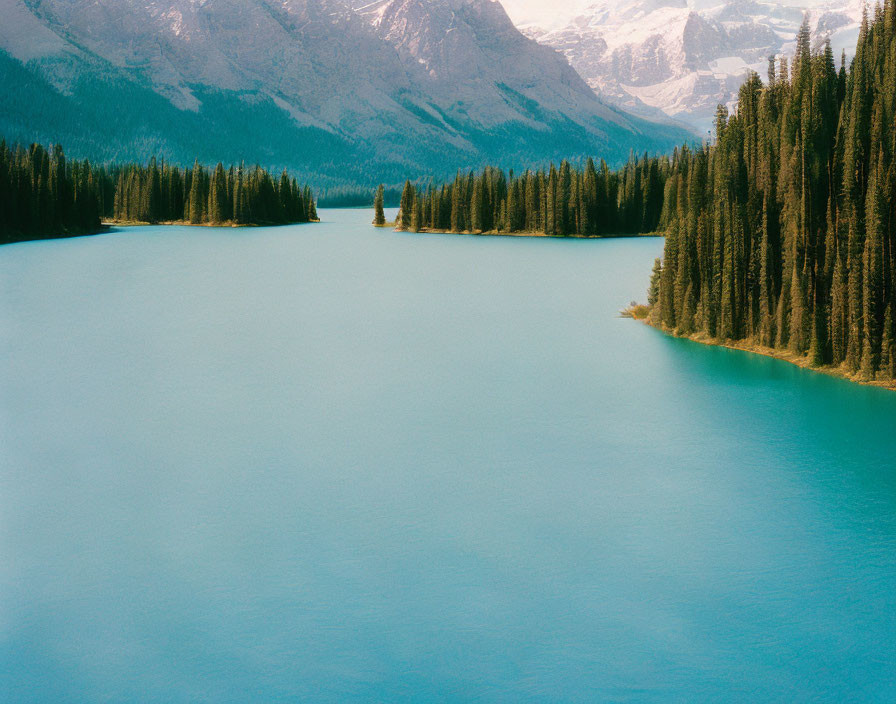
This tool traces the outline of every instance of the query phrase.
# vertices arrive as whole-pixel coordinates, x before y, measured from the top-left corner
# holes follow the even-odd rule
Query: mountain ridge
[[[600,155],[617,164],[631,151],[664,151],[688,135],[675,127],[653,125],[603,102],[559,53],[521,35],[495,0],[387,0],[353,4],[339,0],[117,0],[0,0],[0,10],[8,20],[0,33],[0,74],[30,98],[0,109],[0,132],[13,139],[66,142],[80,155],[101,159],[148,157],[147,149],[167,157],[258,161],[319,174],[324,180],[370,182],[374,163],[392,180],[426,173],[443,177],[454,170],[496,161],[520,166],[570,156]]]
[[[710,128],[717,104],[722,103],[733,109],[740,85],[750,69],[764,76],[769,55],[792,55],[796,33],[806,15],[817,46],[830,38],[837,57],[843,48],[851,56],[861,20],[861,4],[856,0],[836,0],[804,6],[756,0],[723,0],[719,2],[694,0],[598,0],[560,28],[544,29],[534,25],[522,25],[524,34],[563,52],[589,85],[609,100],[632,113],[655,119],[659,114],[689,124],[703,132]]]

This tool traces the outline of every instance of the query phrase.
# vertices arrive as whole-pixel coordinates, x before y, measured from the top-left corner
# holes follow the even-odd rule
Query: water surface
[[[348,701],[893,702],[896,690],[896,394],[796,369],[783,362],[665,337],[616,313],[643,292],[662,242],[654,237],[597,241],[409,235],[369,227],[370,211],[323,211],[324,224],[278,228],[129,228],[98,237],[3,246],[0,257],[0,698],[9,702],[175,702]]]

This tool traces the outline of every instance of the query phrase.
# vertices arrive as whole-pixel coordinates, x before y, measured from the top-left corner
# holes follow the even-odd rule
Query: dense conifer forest
[[[0,142],[0,243],[88,234],[99,231],[103,219],[127,222],[183,222],[193,224],[282,224],[317,220],[316,204],[310,188],[299,184],[284,171],[278,179],[260,167],[232,166],[226,170],[221,163],[211,170],[197,163],[189,170],[152,159],[147,165],[132,164],[95,166],[88,161],[67,160],[61,145],[48,150],[40,145],[8,148],[5,142]]]
[[[753,73],[741,88],[736,114],[717,113],[717,142],[695,150],[683,149],[675,153],[666,186],[661,226],[667,233],[663,260],[655,268],[649,295],[652,322],[678,334],[696,334],[722,341],[743,341],[805,357],[813,366],[832,365],[865,379],[896,379],[896,159],[896,5],[890,0],[863,21],[853,62],[848,71],[842,58],[838,71],[829,46],[813,54],[807,25],[800,31],[792,64],[770,60],[766,85]]]
[[[152,160],[147,166],[127,165],[118,168],[114,198],[113,215],[115,220],[149,222],[183,221],[193,224],[209,223],[258,224],[282,224],[317,220],[316,206],[309,186],[300,185],[284,171],[277,179],[260,167],[230,166],[227,170],[220,162],[212,171],[196,162],[190,171]]]
[[[39,145],[9,149],[4,140],[0,145],[0,243],[60,236],[84,234],[99,231],[101,218],[106,211],[107,186],[111,176],[105,169],[92,167],[88,161],[67,161],[61,147],[54,148],[51,153]]]
[[[327,208],[368,208],[374,206],[374,193],[371,188],[351,185],[340,185],[316,190],[318,207]],[[396,186],[384,187],[383,195],[385,207],[397,207],[400,203],[403,181]]]
[[[397,224],[400,229],[417,231],[428,230],[459,232],[529,233],[556,236],[589,236],[633,234],[655,231],[659,225],[663,202],[664,185],[672,168],[669,157],[632,156],[626,166],[612,172],[602,159],[598,167],[591,158],[583,168],[575,168],[566,161],[542,170],[529,170],[519,175],[489,166],[478,173],[458,174],[452,183],[422,187],[405,182]]]

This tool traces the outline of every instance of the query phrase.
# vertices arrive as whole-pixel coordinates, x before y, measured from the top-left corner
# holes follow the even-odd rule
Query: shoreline
[[[433,229],[425,228],[416,232],[400,228],[394,227],[395,223],[386,223],[382,225],[375,225],[375,227],[393,227],[395,232],[414,234],[446,234],[468,236],[535,238],[568,239],[584,239],[588,240],[651,237],[663,237],[662,233],[613,234],[601,235],[585,235],[581,234],[555,235],[538,232],[504,232],[492,230],[480,232],[466,231],[455,231],[448,229]]]
[[[227,221],[220,223],[203,222],[201,223],[192,223],[187,220],[165,221],[161,221],[153,223],[145,221],[115,220],[105,220],[101,221],[101,225],[106,228],[119,226],[120,227],[153,226],[178,226],[201,227],[228,228],[265,227],[275,227],[285,225],[307,224],[320,223],[319,219],[316,220],[300,221],[289,223],[250,223],[238,224],[232,221]]]
[[[257,223],[237,224],[230,221],[223,223],[191,223],[187,221],[162,221],[154,223],[144,221],[102,220],[99,227],[94,230],[62,232],[50,235],[34,235],[15,239],[5,242],[0,242],[0,247],[13,244],[97,236],[97,235],[108,234],[114,227],[172,226],[227,228],[277,227],[304,224],[310,224],[321,223],[320,219],[307,221],[271,224],[267,223]]]
[[[764,346],[749,340],[733,341],[721,341],[701,333],[678,335],[650,322],[647,317],[639,317],[632,313],[632,308],[621,311],[622,316],[636,320],[668,336],[689,341],[708,346],[722,347],[728,349],[755,354],[786,362],[805,370],[823,374],[857,384],[879,388],[888,391],[896,392],[896,380],[864,379],[858,374],[854,374],[839,366],[826,365],[820,366],[813,366],[807,356],[794,353],[788,350],[781,350]]]
[[[33,235],[0,243],[0,247],[9,245],[33,242],[48,241],[86,237],[90,237],[108,233],[110,229],[110,225],[106,222],[102,222],[99,228],[95,229],[80,231],[82,230],[66,231],[51,235]]]

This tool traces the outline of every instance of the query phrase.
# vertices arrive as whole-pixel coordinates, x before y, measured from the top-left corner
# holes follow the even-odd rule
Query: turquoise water
[[[323,211],[324,224],[269,229],[133,228],[97,237],[0,247],[0,538],[0,699],[6,702],[540,701],[697,702],[894,702],[896,691],[896,394],[807,372],[774,360],[669,338],[615,313],[643,293],[662,241],[652,238],[587,241],[411,235],[370,228],[368,211]]]

